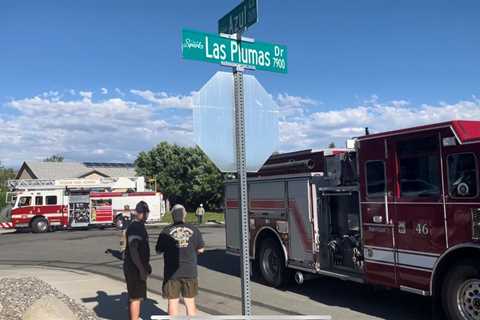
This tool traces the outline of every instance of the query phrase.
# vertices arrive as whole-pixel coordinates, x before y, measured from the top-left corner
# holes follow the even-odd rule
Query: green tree
[[[335,148],[336,146],[334,142],[330,142],[328,146],[328,148]]]
[[[147,177],[154,177],[160,190],[169,200],[171,204],[180,203],[184,205],[190,210],[194,209],[202,202],[206,208],[212,209],[220,206],[223,196],[223,175],[198,147],[193,148],[189,147],[183,147],[165,142],[162,142],[152,149],[152,150],[140,153],[135,163],[138,174]]]
[[[46,162],[63,162],[64,158],[65,157],[59,154],[55,154],[51,156],[44,159],[43,161]]]
[[[0,210],[5,207],[6,203],[6,194],[8,190],[6,185],[8,180],[10,179],[14,179],[15,177],[15,172],[12,168],[8,168],[4,167],[0,162]]]

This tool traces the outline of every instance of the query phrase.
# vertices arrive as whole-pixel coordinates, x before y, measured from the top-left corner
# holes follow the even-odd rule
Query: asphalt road
[[[314,280],[307,281],[303,286],[291,285],[283,290],[274,289],[262,284],[258,278],[252,284],[254,314],[300,314],[331,315],[336,319],[431,319],[431,299],[394,290],[386,290],[340,280],[322,277]],[[119,280],[123,280],[122,263],[116,256],[119,245],[120,231],[112,230],[85,230],[83,231],[66,231],[43,234],[20,233],[0,234],[0,264],[21,265],[38,265],[83,270],[107,276]],[[207,246],[206,251],[199,259],[199,270],[200,292],[198,299],[198,305],[201,310],[213,314],[241,314],[241,307],[239,258],[224,254],[225,240],[223,227],[202,227],[201,230],[204,235]],[[153,273],[148,283],[150,290],[160,294],[163,271],[163,258],[153,253],[152,258]],[[152,251],[161,228],[149,228]],[[109,248],[112,253],[105,253]]]

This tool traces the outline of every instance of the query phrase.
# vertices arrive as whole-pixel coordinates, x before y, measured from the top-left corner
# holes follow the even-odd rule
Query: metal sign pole
[[[249,226],[247,190],[247,174],[246,163],[245,140],[245,122],[244,97],[243,68],[238,66],[233,69],[234,83],[234,97],[235,119],[236,156],[237,171],[240,184],[240,202],[241,224],[241,278],[242,300],[242,314],[248,316],[252,315],[251,305],[250,282],[250,265],[249,242]]]

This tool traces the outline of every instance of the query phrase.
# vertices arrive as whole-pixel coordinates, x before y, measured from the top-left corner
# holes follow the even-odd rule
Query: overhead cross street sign
[[[244,31],[247,28],[256,23],[258,18],[257,9],[257,0],[245,0],[237,6],[218,21],[218,33],[233,34]]]
[[[254,69],[282,73],[287,73],[287,47],[283,45],[260,42],[252,42],[240,41],[212,34],[183,29],[182,34],[182,58],[222,64],[243,66]]]

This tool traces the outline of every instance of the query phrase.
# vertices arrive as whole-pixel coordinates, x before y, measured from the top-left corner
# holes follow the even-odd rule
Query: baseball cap
[[[149,209],[148,205],[145,201],[142,201],[138,202],[135,208],[135,211],[138,213],[149,213],[150,210]]]

